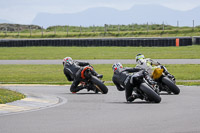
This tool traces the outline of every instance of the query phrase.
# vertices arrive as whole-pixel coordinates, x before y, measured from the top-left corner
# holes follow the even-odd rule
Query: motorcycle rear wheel
[[[95,86],[98,90],[100,92],[103,94],[107,94],[108,92],[108,88],[103,84],[101,80],[94,76],[93,77],[92,75],[91,80]]]
[[[169,87],[170,91],[177,95],[180,93],[180,89],[168,78],[167,77],[163,77],[162,80],[163,83]]]
[[[144,94],[145,92],[145,94],[151,102],[160,103],[161,101],[161,97],[153,90],[145,83],[143,83],[140,85],[140,89],[141,89]]]

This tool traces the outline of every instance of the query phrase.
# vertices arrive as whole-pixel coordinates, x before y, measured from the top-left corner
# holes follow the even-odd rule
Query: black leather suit
[[[63,70],[66,77],[67,77],[68,81],[73,81],[72,86],[71,84],[70,91],[72,92],[76,92],[82,89],[83,88],[79,87],[78,86],[82,79],[81,78],[81,71],[83,70],[84,66],[86,66],[91,65],[87,62],[83,62],[73,61],[72,62],[68,62],[64,64],[64,70]]]
[[[126,99],[127,99],[132,95],[134,84],[132,83],[131,85],[131,75],[129,73],[137,72],[142,71],[143,71],[143,69],[137,68],[118,68],[118,69],[114,71],[114,74],[112,78],[113,83],[114,83],[119,91],[123,91],[125,90]]]

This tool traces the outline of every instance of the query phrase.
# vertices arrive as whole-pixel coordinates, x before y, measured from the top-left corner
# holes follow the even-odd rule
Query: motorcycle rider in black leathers
[[[130,75],[129,73],[132,73],[142,71],[140,72],[145,73],[144,69],[138,68],[124,68],[121,63],[117,62],[119,63],[114,63],[112,68],[114,72],[112,79],[113,82],[116,86],[119,91],[123,91],[125,90],[126,99],[128,102],[132,102],[133,101],[137,98],[143,99],[142,98],[139,94],[132,94],[133,92],[133,88],[135,85],[135,83],[133,81],[134,76],[133,75],[135,74]]]
[[[91,65],[87,62],[81,62],[72,60],[72,58],[70,57],[65,57],[63,60],[63,64],[64,68],[63,70],[66,77],[67,77],[68,81],[73,81],[72,86],[71,84],[70,91],[73,93],[75,93],[81,90],[82,88],[83,90],[83,86],[78,86],[79,84],[82,80],[81,76],[81,72],[84,68],[85,66],[89,66]],[[102,76],[104,75],[100,75],[96,73],[94,69],[91,70],[92,74],[100,78],[104,77]]]

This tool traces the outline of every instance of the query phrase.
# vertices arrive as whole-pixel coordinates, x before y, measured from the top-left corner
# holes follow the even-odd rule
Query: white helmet
[[[69,62],[70,63],[73,61],[71,57],[65,57],[63,60],[63,66],[64,64]]]
[[[120,68],[123,68],[122,64],[119,62],[118,63],[114,63],[112,67],[113,71],[115,71]]]
[[[137,54],[136,57],[136,62],[141,59],[144,59],[145,58],[143,54]]]

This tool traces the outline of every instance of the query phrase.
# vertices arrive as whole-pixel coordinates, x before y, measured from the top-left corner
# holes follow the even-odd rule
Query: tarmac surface
[[[5,64],[62,64],[62,60],[0,60],[0,65]],[[98,59],[96,60],[78,60],[81,61],[85,61],[90,63],[91,64],[112,64],[116,62],[121,62],[123,64],[136,64],[136,63],[135,59]],[[200,59],[153,59],[161,63],[162,64],[200,64]]]
[[[70,93],[69,86],[59,86],[29,85],[1,85],[0,86],[1,87],[21,92],[29,95],[33,100],[35,97],[37,102],[50,99],[52,101],[51,105],[44,106],[28,111],[21,110],[21,111],[0,114],[0,132],[3,133],[81,133],[130,133],[147,133],[200,133],[200,127],[200,86],[179,86],[181,91],[179,95],[169,95],[165,93],[161,93],[162,100],[160,104],[149,103],[139,99],[130,104],[125,101],[125,96],[124,91],[122,92],[117,91],[116,87],[112,86],[108,86],[109,90],[108,94],[96,94],[83,90],[76,94]],[[44,96],[49,96],[45,98],[39,99]],[[53,99],[49,98],[50,95]]]
[[[158,104],[149,103],[138,99],[132,103],[127,103],[125,100],[125,96],[124,92],[120,92],[113,86],[108,86],[109,90],[108,94],[104,95],[100,94],[96,94],[83,90],[76,94],[72,94],[69,90],[69,86],[33,85],[8,85],[0,84],[0,87],[17,91],[24,93],[27,97],[24,99],[10,103],[0,105],[0,133],[42,133],[67,133],[65,132],[74,133],[109,133],[113,132],[120,133],[122,132],[127,133],[137,132],[135,133],[142,133],[146,132],[151,133],[199,133],[200,131],[200,86],[178,86],[181,90],[180,95],[169,95],[165,93],[161,93],[162,101]],[[63,60],[0,60],[0,64],[61,64]],[[158,59],[156,60],[163,64],[200,64],[200,59]],[[120,62],[123,64],[135,64],[135,59],[130,59],[126,60],[78,60],[81,61],[86,61],[92,64],[112,64],[115,62]]]

